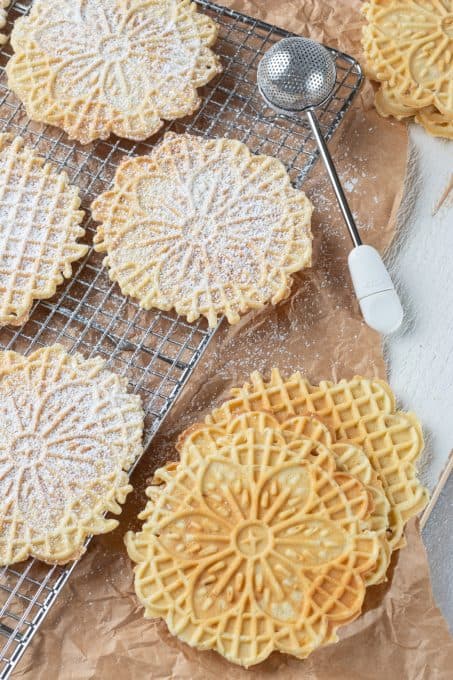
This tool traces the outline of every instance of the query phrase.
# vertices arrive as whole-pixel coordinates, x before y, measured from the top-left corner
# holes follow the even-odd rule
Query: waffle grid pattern
[[[0,185],[0,203],[3,215],[8,222],[6,237],[2,246],[0,274],[0,324],[22,325],[28,318],[28,311],[34,299],[49,298],[55,293],[56,288],[72,271],[71,263],[87,253],[87,245],[77,244],[77,238],[85,233],[79,226],[84,213],[77,210],[79,203],[77,188],[69,185],[64,173],[57,175],[50,164],[45,164],[41,158],[32,154],[25,148],[20,137],[12,139],[7,135],[0,135],[0,150],[4,159]]]
[[[365,485],[347,473],[337,471],[335,455],[327,445],[285,429],[290,423],[281,423],[267,414],[255,413],[233,419],[223,428],[208,425],[190,428],[180,439],[180,462],[157,470],[155,484],[147,489],[149,501],[139,518],[145,520],[140,532],[126,534],[126,543],[130,556],[135,563],[135,589],[148,617],[163,617],[171,632],[189,644],[202,649],[215,649],[229,660],[247,667],[264,660],[274,649],[304,658],[318,647],[336,640],[335,629],[359,615],[363,600],[367,575],[375,566],[378,555],[378,535],[367,527],[373,503]]]
[[[284,163],[296,187],[300,186],[317,159],[316,145],[305,122],[278,118],[262,103],[256,87],[255,74],[259,59],[274,42],[289,33],[204,0],[197,0],[197,5],[219,24],[219,36],[215,49],[222,61],[223,73],[200,91],[202,106],[192,117],[166,124],[160,134],[143,144],[113,137],[84,147],[71,143],[63,132],[28,120],[24,110],[6,86],[5,67],[11,53],[10,45],[2,46],[0,54],[0,131],[23,136],[27,144],[69,176],[69,181],[81,187],[82,209],[87,209],[94,198],[109,188],[117,167],[123,157],[147,154],[167,130],[211,137],[229,137],[246,143],[254,152],[273,155]],[[6,327],[0,331],[0,349],[10,349],[27,354],[43,346],[59,342],[72,352],[81,351],[86,357],[97,355],[107,360],[109,369],[128,378],[131,390],[142,395],[146,414],[145,437],[148,444],[200,358],[212,335],[204,321],[190,325],[173,314],[142,311],[137,304],[121,295],[102,267],[102,256],[91,251],[73,266],[73,277],[60,287],[54,300],[37,302],[32,309],[29,321],[20,328]],[[0,680],[8,678],[76,565],[49,567],[31,559],[22,565],[0,569]],[[330,138],[341,121],[363,81],[360,67],[353,59],[335,52],[339,80],[332,97],[319,114],[324,134]],[[32,0],[17,0],[11,4],[4,32],[10,34],[14,20],[28,12]],[[86,243],[92,244],[95,226],[88,218],[82,225],[86,230]]]
[[[285,380],[275,368],[267,384],[259,373],[252,374],[251,383],[232,390],[233,399],[224,403],[207,418],[207,422],[222,425],[237,414],[249,411],[271,411],[280,422],[295,415],[314,414],[329,426],[338,443],[348,441],[364,449],[381,481],[391,507],[389,518],[389,546],[396,550],[404,544],[403,532],[405,523],[424,508],[428,499],[427,492],[417,478],[416,463],[423,449],[423,438],[420,425],[413,413],[395,412],[394,396],[387,384],[376,379],[370,380],[358,377],[335,384],[324,380],[318,385],[312,385],[297,373]]]
[[[367,22],[362,31],[362,42],[368,76],[380,84],[375,97],[376,110],[384,117],[393,116],[399,119],[412,117],[434,136],[453,138],[453,89],[451,85],[451,57],[453,45],[453,0],[369,0],[361,6]]]
[[[217,32],[215,23],[203,13],[195,11],[196,7],[190,0],[161,0],[157,3],[115,3],[110,0],[71,0],[70,4],[58,0],[35,0],[31,13],[15,25],[11,40],[15,53],[7,65],[8,83],[23,103],[30,118],[55,125],[65,130],[70,138],[85,143],[101,138],[106,140],[112,132],[128,139],[147,139],[163,126],[163,119],[172,119],[192,114],[201,104],[196,90],[212,79],[220,70],[218,58],[209,48],[215,41]],[[150,44],[154,47],[143,64],[143,56]],[[181,73],[182,58],[184,69]]]

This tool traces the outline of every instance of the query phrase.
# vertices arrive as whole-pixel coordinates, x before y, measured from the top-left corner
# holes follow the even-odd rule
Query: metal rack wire
[[[11,52],[9,45],[0,52],[0,130],[23,135],[28,144],[69,175],[71,181],[80,187],[85,210],[97,194],[107,189],[122,157],[148,153],[167,129],[207,136],[224,136],[244,141],[253,151],[279,157],[286,165],[295,185],[300,185],[317,159],[316,145],[305,122],[278,117],[264,105],[257,90],[255,76],[258,60],[274,42],[289,35],[285,31],[204,0],[196,0],[202,10],[214,18],[221,30],[216,49],[222,60],[224,73],[201,91],[203,104],[194,116],[167,124],[161,134],[142,144],[116,138],[82,147],[69,141],[65,134],[55,129],[29,121],[16,98],[8,91],[4,69]],[[110,368],[128,378],[132,390],[142,396],[146,417],[145,444],[149,443],[205,350],[212,335],[204,321],[191,325],[175,315],[141,310],[136,303],[120,294],[117,286],[111,283],[102,266],[102,258],[91,249],[87,256],[74,266],[73,277],[59,289],[53,300],[36,302],[29,321],[19,329],[7,328],[0,329],[0,347],[27,353],[45,345],[60,342],[71,351],[81,351],[85,356],[100,355],[106,359]],[[0,679],[5,680],[10,675],[49,609],[76,565],[48,567],[34,559],[23,564],[0,569]],[[351,57],[332,51],[336,59],[338,79],[335,91],[320,113],[320,121],[327,139],[331,137],[359,88],[362,78],[360,67]],[[8,32],[15,19],[29,11],[31,0],[16,0],[9,11]],[[88,242],[92,242],[95,227],[88,217],[85,226]]]

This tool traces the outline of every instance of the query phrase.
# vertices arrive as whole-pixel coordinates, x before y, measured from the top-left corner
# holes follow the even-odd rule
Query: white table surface
[[[410,131],[409,173],[398,226],[399,237],[388,254],[387,260],[399,288],[406,314],[404,326],[398,333],[386,339],[385,348],[389,369],[390,382],[403,409],[415,411],[423,423],[427,443],[420,467],[423,481],[429,489],[433,490],[453,448],[453,189],[439,208],[440,202],[453,177],[453,142],[429,137],[422,128],[412,125]],[[446,485],[424,530],[424,539],[429,555],[434,594],[453,633],[453,474]]]

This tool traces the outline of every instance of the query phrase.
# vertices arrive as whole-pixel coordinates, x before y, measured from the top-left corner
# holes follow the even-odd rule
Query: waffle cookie
[[[281,422],[295,416],[313,414],[327,425],[335,443],[352,443],[364,450],[382,485],[390,506],[387,535],[390,548],[395,549],[403,545],[403,530],[407,521],[422,510],[428,499],[428,493],[417,478],[415,465],[423,448],[423,438],[420,424],[413,413],[396,412],[394,396],[389,386],[383,381],[358,377],[336,383],[323,381],[318,385],[312,385],[298,373],[286,378],[282,377],[277,369],[273,369],[270,380],[266,382],[259,373],[252,373],[251,382],[232,390],[233,399],[226,402],[207,417],[207,423],[223,427],[233,418],[242,413],[250,411],[269,411]]]
[[[70,138],[86,143],[98,138],[105,139],[112,133],[131,139],[142,140],[157,132],[165,121],[192,114],[201,104],[196,90],[220,72],[220,63],[209,47],[216,41],[217,27],[212,20],[196,11],[196,5],[188,0],[72,0],[35,0],[29,15],[16,21],[11,38],[15,53],[7,65],[8,84],[24,104],[30,119],[62,127]]]
[[[6,134],[0,134],[0,325],[20,325],[28,319],[33,300],[53,297],[58,285],[72,274],[71,264],[87,253],[88,246],[77,243],[77,239],[86,232],[79,226],[85,213],[79,210],[80,202],[78,188],[70,185],[66,173],[59,173],[27,147],[21,137],[12,138]]]
[[[126,543],[130,557],[135,563],[135,589],[148,617],[163,617],[171,632],[191,645],[203,649],[214,649],[231,661],[247,667],[262,661],[275,650],[305,658],[318,647],[337,640],[336,629],[359,615],[364,597],[366,575],[375,568],[379,550],[379,537],[366,526],[374,502],[367,487],[351,475],[338,470],[334,454],[327,444],[328,433],[314,422],[280,423],[268,414],[261,413],[232,419],[226,429],[211,425],[192,427],[184,434],[179,444],[180,462],[157,470],[154,486],[147,489],[149,501],[140,517],[145,521],[140,532],[127,534]],[[317,430],[317,440],[300,433],[311,429]]]
[[[337,469],[353,476],[357,479],[366,487],[372,502],[366,524],[366,528],[376,532],[378,539],[378,558],[373,568],[368,571],[364,579],[367,586],[379,583],[385,580],[391,554],[387,533],[389,528],[390,505],[377,474],[373,468],[364,450],[350,442],[334,443],[332,435],[326,425],[318,418],[308,415],[291,417],[280,425],[275,424],[279,422],[267,411],[250,411],[234,417],[232,421],[216,426],[218,430],[222,429],[226,435],[248,427],[255,427],[255,420],[261,430],[265,427],[281,428],[285,440],[290,443],[292,437],[296,439],[308,439],[313,442],[319,442],[323,447],[327,447],[333,455]]]
[[[168,133],[161,144],[150,155],[126,160],[117,171],[113,189],[101,195],[92,205],[93,218],[101,223],[95,237],[96,249],[107,254],[104,263],[109,269],[110,278],[118,283],[123,293],[137,298],[143,308],[174,309],[192,322],[202,315],[208,319],[210,326],[215,326],[219,316],[225,314],[230,323],[236,323],[247,309],[260,309],[268,300],[275,304],[289,295],[292,274],[311,263],[311,236],[310,225],[312,205],[303,192],[294,189],[282,162],[267,156],[255,156],[240,141],[224,139],[205,139],[193,136]]]
[[[103,518],[107,510],[119,515],[122,503],[131,489],[126,471],[142,451],[143,414],[139,397],[126,393],[126,381],[105,369],[103,361],[98,358],[86,360],[79,354],[68,355],[62,346],[56,345],[36,351],[28,357],[10,351],[0,352],[0,566],[13,564],[33,556],[48,563],[61,564],[77,558],[85,551],[84,542],[89,535],[109,532],[117,526],[117,520]]]
[[[394,115],[398,118],[415,115],[417,121],[422,123],[430,134],[450,137],[453,120],[453,0],[370,0],[362,6],[367,23],[363,30],[362,40],[368,73],[371,78],[382,83],[376,98],[376,109],[385,115]]]

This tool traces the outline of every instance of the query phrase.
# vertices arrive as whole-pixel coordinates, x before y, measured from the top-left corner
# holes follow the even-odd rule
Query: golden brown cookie
[[[403,105],[418,109],[433,105],[446,117],[453,118],[453,88],[452,65],[453,43],[453,0],[369,0],[362,9],[368,23],[363,30],[363,45],[367,61],[377,80],[388,83],[396,99]]]
[[[337,469],[334,455],[326,444],[297,434],[290,429],[288,438],[275,418],[262,413],[230,423],[230,433],[214,425],[191,428],[180,441],[180,463],[157,471],[156,484],[147,490],[149,502],[140,517],[145,521],[140,532],[125,536],[129,555],[135,563],[135,589],[148,617],[163,617],[171,632],[198,649],[214,649],[231,661],[247,667],[262,661],[276,649],[303,658],[320,646],[337,640],[336,628],[359,615],[364,597],[366,574],[373,569],[378,558],[379,543],[376,533],[363,527],[373,506],[368,490],[358,479]]]
[[[207,418],[207,422],[224,427],[233,417],[248,411],[269,411],[282,423],[295,416],[313,414],[327,424],[335,442],[355,444],[364,450],[382,485],[390,506],[389,544],[392,549],[399,547],[405,525],[409,518],[419,513],[427,503],[428,493],[417,478],[416,463],[423,449],[423,438],[420,424],[414,414],[396,411],[394,395],[385,381],[360,377],[335,383],[323,381],[318,385],[313,385],[298,372],[287,378],[283,377],[277,369],[273,369],[269,382],[264,380],[258,372],[252,374],[250,383],[232,390],[233,398],[222,405]]]

